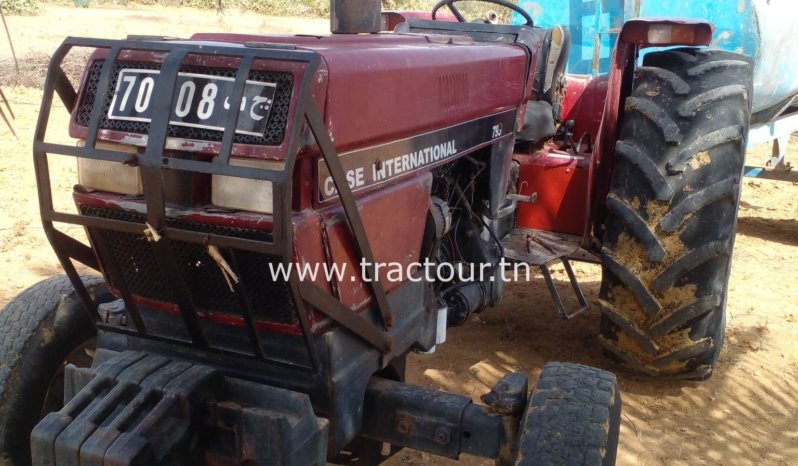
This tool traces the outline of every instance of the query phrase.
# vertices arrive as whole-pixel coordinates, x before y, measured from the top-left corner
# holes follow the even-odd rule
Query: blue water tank
[[[538,26],[566,25],[570,29],[572,42],[567,71],[574,74],[598,74],[608,72],[611,51],[621,26],[626,20],[639,17],[664,17],[708,20],[715,25],[714,37],[710,47],[743,53],[754,58],[755,66],[753,107],[755,112],[770,108],[798,93],[798,1],[794,0],[520,0],[519,5],[532,15]],[[520,24],[524,22],[519,15],[513,15],[512,23]]]

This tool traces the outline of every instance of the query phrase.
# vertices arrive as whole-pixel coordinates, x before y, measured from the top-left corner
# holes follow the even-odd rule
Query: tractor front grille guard
[[[101,268],[91,248],[55,228],[54,222],[80,225],[90,229],[143,235],[141,219],[71,214],[54,210],[48,155],[58,155],[130,163],[131,154],[96,147],[106,101],[112,88],[111,78],[121,50],[163,53],[160,76],[154,88],[152,117],[145,150],[137,156],[146,207],[146,223],[156,230],[161,239],[150,243],[184,323],[192,346],[202,350],[228,352],[209,344],[191,290],[182,274],[173,250],[176,243],[191,243],[201,246],[213,245],[224,251],[237,250],[276,257],[287,266],[293,261],[292,228],[292,175],[300,145],[302,127],[307,124],[331,173],[358,255],[368,263],[375,263],[365,230],[337,154],[310,89],[321,58],[314,51],[263,47],[255,48],[156,41],[108,40],[70,37],[57,49],[49,64],[33,148],[41,215],[46,235],[71,282],[98,328],[155,340],[180,341],[150,333],[119,267],[125,265],[106,259],[103,264],[107,274],[116,278],[115,286],[123,299],[133,328],[106,324],[99,317],[96,303],[80,279],[73,260],[96,270]],[[165,157],[170,115],[178,74],[187,55],[241,59],[235,74],[232,102],[241,101],[254,60],[278,60],[306,64],[295,102],[294,118],[288,124],[286,161],[282,170],[255,168],[229,165],[239,114],[234,105],[225,124],[218,156],[211,162]],[[168,220],[166,214],[162,169],[270,181],[273,186],[273,228],[270,238],[254,239],[226,235],[221,232],[198,231]],[[294,301],[293,311],[302,333],[310,365],[287,363],[315,372],[321,369],[305,302],[384,353],[390,352],[392,340],[389,331],[393,320],[384,289],[371,269],[366,272],[381,326],[356,313],[310,282],[301,282],[292,267],[288,285]],[[81,147],[46,142],[46,134],[55,93],[71,113],[78,104],[76,91],[61,67],[65,56],[75,47],[109,50],[103,63],[89,120],[85,144]],[[265,354],[251,306],[243,298],[240,312],[256,359],[286,365],[284,360]],[[94,241],[100,257],[113,257],[104,241]],[[234,291],[248,297],[243,279]]]

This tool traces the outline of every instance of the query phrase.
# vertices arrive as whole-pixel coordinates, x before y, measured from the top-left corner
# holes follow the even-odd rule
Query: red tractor
[[[635,19],[622,27],[606,80],[563,75],[570,35],[564,28],[541,29],[512,2],[490,1],[525,16],[528,24],[516,26],[466,21],[452,0],[441,1],[425,19],[380,11],[378,2],[332,0],[332,36],[274,36],[247,34],[198,34],[187,40],[147,37],[110,40],[67,38],[51,60],[33,146],[44,229],[67,275],[40,282],[17,297],[1,312],[0,458],[17,465],[378,464],[404,446],[456,459],[462,452],[496,460],[498,464],[613,464],[617,447],[620,397],[613,374],[576,364],[548,363],[529,395],[526,375],[507,374],[478,406],[468,398],[404,383],[405,357],[411,351],[429,352],[445,340],[446,328],[497,304],[502,296],[505,267],[523,263],[541,267],[563,319],[587,307],[569,263],[570,258],[603,263],[601,342],[608,357],[625,369],[656,377],[701,379],[710,375],[723,341],[724,311],[750,109],[751,69],[749,57],[705,49],[713,34],[710,23]],[[47,160],[64,156],[77,157],[76,213],[55,210]],[[582,308],[569,311],[559,298],[547,264],[563,262]],[[55,143],[48,132],[55,93],[68,111],[71,145]],[[71,83],[60,65],[72,48],[93,49],[80,83]],[[88,244],[59,231],[58,224],[84,225]],[[470,277],[426,273],[444,268],[471,271]],[[640,48],[681,46],[648,54],[637,64]],[[80,276],[76,263],[101,272],[103,276]],[[435,20],[444,5],[457,21]],[[307,274],[316,265],[334,273]]]

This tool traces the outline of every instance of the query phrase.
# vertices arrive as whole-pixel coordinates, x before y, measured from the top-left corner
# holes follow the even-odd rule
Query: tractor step
[[[523,262],[538,266],[544,265],[562,257],[572,257],[580,248],[581,236],[517,227],[505,236],[501,242],[507,259]]]
[[[559,316],[564,320],[570,319],[588,309],[588,305],[570,263],[570,258],[582,259],[592,257],[581,249],[581,237],[567,234],[523,228],[514,228],[502,241],[506,259],[527,263],[539,267],[548,287]],[[564,303],[551,275],[550,266],[558,261],[562,263],[579,306],[575,311],[569,311]]]

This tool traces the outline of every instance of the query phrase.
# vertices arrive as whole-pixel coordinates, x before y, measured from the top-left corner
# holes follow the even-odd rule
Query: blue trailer
[[[790,164],[785,160],[786,148],[790,135],[798,131],[798,2],[793,0],[522,0],[518,4],[527,11],[540,26],[567,25],[571,35],[571,47],[566,70],[572,74],[595,75],[606,74],[609,70],[611,52],[621,26],[627,20],[640,17],[679,17],[708,20],[716,26],[710,47],[742,53],[753,57],[755,63],[752,123],[748,141],[748,148],[773,141],[773,156],[764,168],[746,166],[746,176],[798,181],[798,175],[792,172]],[[516,14],[512,21],[519,24],[523,19]]]

